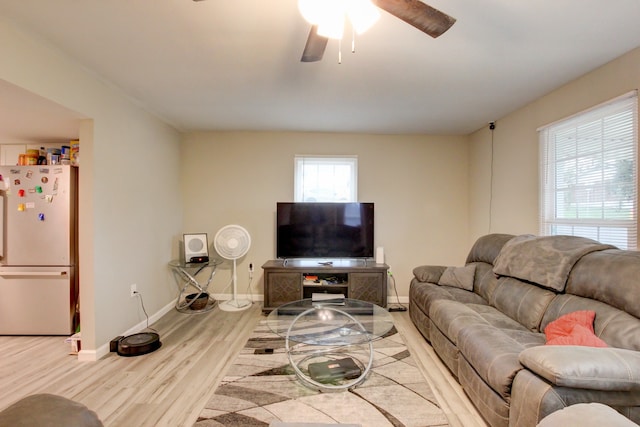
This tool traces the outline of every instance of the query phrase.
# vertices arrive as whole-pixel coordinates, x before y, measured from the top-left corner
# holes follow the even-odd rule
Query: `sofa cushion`
[[[439,286],[440,285],[450,286],[470,291],[473,290],[476,267],[473,263],[463,267],[447,267],[438,281]]]
[[[640,319],[640,292],[638,292],[638,279],[640,275],[640,251],[626,251],[614,249],[592,253],[587,255],[577,262],[570,274],[566,289],[567,293],[602,302],[628,313]]]
[[[489,325],[476,323],[465,327],[458,332],[458,347],[462,356],[474,369],[483,380],[508,403],[510,397],[512,381],[519,370],[524,369],[518,359],[521,352],[529,347],[543,345],[545,340],[544,335],[524,330],[502,330]]]
[[[494,261],[494,272],[499,275],[517,278],[529,282],[560,292],[564,291],[569,274],[575,263],[586,254],[615,247],[586,238],[574,236],[546,236],[520,235],[506,242],[499,254]]]
[[[497,284],[497,277],[493,272],[493,265],[481,262],[471,263],[476,266],[473,291],[482,297],[487,301],[491,300]]]
[[[447,267],[443,266],[423,265],[424,266],[419,266],[413,269],[413,274],[416,279],[421,282],[435,283],[437,284],[442,274],[446,269]]]
[[[459,331],[466,326],[479,323],[488,324],[478,312],[474,310],[472,304],[463,304],[457,301],[443,300],[433,301],[430,307],[429,316],[433,325],[438,329],[456,346]]]
[[[415,278],[411,283],[409,293],[410,304],[416,306],[427,315],[429,315],[430,307],[433,302],[439,300],[443,300],[458,301],[463,303],[484,305],[488,305],[484,299],[475,293],[461,289],[448,286],[442,286],[432,283],[424,283],[420,282]]]
[[[551,301],[555,298],[556,294],[553,292],[513,278],[507,277],[501,277],[498,281],[497,287],[493,295],[494,299],[488,302],[499,310],[518,322],[528,329],[534,332],[540,332],[540,324],[546,310]]]
[[[439,329],[453,344],[457,344],[459,331],[466,327],[466,326],[480,324],[502,329],[510,329],[526,331],[523,326],[501,313],[493,307],[482,304],[464,304],[456,301],[446,300],[437,300],[431,304],[429,313],[428,313],[433,325]]]
[[[505,243],[516,236],[509,234],[501,234],[495,233],[482,236],[478,238],[470,250],[465,263],[466,264],[474,262],[481,262],[489,264],[493,264]]]

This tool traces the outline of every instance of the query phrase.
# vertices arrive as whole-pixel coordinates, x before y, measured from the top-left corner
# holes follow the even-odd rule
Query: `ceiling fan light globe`
[[[335,16],[345,14],[345,0],[298,0],[298,7],[303,18],[313,25],[319,25],[328,20],[334,19]]]
[[[323,0],[298,0],[298,7],[301,14],[304,19],[313,25],[319,25],[319,20],[322,15]]]
[[[345,14],[336,14],[338,15],[328,16],[319,23],[317,33],[322,36],[333,39],[342,39],[344,32],[345,18]]]
[[[348,0],[346,4],[346,12],[355,31],[359,34],[363,33],[374,25],[380,17],[380,12],[378,8],[372,4],[370,0]]]

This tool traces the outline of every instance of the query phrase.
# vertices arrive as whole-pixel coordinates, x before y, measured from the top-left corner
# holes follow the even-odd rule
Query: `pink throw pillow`
[[[570,334],[566,336],[560,336],[547,341],[546,345],[572,345],[579,346],[602,347],[609,347],[606,343],[595,335],[592,330],[583,326],[576,324]]]
[[[552,322],[548,324],[544,331],[547,340],[546,345],[572,345],[598,347],[609,347],[606,343],[595,335],[593,324],[595,317],[595,311],[585,310],[581,310],[564,315]]]
[[[569,335],[576,324],[578,324],[588,329],[594,334],[593,324],[595,317],[595,311],[585,310],[580,311],[577,311],[566,314],[551,322],[546,326],[544,331],[547,341],[551,340],[555,338]]]

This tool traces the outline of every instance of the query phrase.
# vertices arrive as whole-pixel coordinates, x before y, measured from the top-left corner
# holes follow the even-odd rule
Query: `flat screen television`
[[[276,219],[277,223],[276,238],[276,253],[278,258],[369,258],[374,256],[374,203],[355,203],[279,202],[277,206]]]

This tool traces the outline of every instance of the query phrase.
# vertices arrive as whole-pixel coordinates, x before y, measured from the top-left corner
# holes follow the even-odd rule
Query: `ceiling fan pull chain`
[[[355,31],[356,30],[352,29],[352,53],[355,53]]]

